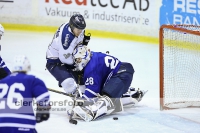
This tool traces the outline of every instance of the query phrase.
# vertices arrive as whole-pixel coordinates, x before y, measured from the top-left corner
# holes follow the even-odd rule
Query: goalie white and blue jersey
[[[116,58],[112,56],[99,52],[91,52],[91,58],[87,65],[85,66],[84,71],[84,77],[85,87],[86,85],[85,93],[84,95],[89,98],[95,97],[96,96],[92,93],[90,92],[92,91],[96,93],[100,93],[102,88],[103,88],[104,84],[109,80],[112,75],[116,74],[120,66],[121,62]]]
[[[26,73],[13,73],[8,76],[0,81],[0,129],[1,127],[0,133],[5,127],[8,128],[17,128],[19,130],[26,130],[26,131],[35,129],[36,120],[35,119],[33,108],[32,106],[34,105],[33,98],[35,98],[37,102],[34,103],[37,104],[39,103],[42,106],[46,106],[49,102],[49,93],[43,81],[39,79],[34,76],[25,74]]]

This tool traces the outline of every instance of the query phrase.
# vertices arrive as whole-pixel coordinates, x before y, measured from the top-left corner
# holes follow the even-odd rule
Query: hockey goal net
[[[160,27],[159,40],[159,49],[160,71],[160,110],[167,109],[178,108],[191,107],[195,106],[196,107],[200,107],[200,27],[193,25],[163,25]]]

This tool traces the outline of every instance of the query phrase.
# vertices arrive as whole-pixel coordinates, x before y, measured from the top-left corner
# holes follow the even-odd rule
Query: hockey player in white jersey
[[[127,97],[134,98],[137,102],[141,101],[141,100],[144,95],[144,91],[136,90],[136,91],[128,87],[131,85],[134,72],[133,66],[127,62],[122,62],[117,58],[110,55],[99,52],[90,51],[86,46],[80,45],[74,50],[73,55],[78,70],[84,69],[83,77],[85,84],[86,88],[83,97],[88,100],[90,105],[84,103],[83,106],[75,106],[73,109],[75,115],[81,118],[86,121],[90,121],[95,120],[103,116],[108,115],[115,112],[119,112],[123,110],[124,103],[121,100]]]
[[[0,80],[4,78],[10,74],[11,72],[10,71],[1,57],[0,55]],[[4,33],[4,28],[0,23],[0,40],[1,40]],[[0,46],[0,52],[1,50],[1,44]]]
[[[14,59],[12,70],[12,74],[11,74],[0,81],[0,133],[37,133],[35,129],[36,121],[37,123],[48,120],[50,115],[49,112],[50,107],[49,104],[49,93],[43,81],[36,77],[32,75],[28,75],[27,72],[30,71],[31,66],[29,61],[26,56],[22,55],[17,55]],[[32,109],[33,102],[33,98],[35,98],[37,102],[37,108],[36,115],[34,115],[33,108]]]
[[[55,34],[51,43],[48,47],[46,54],[47,64],[46,62],[46,67],[48,70],[55,78],[58,82],[59,86],[64,88],[65,92],[68,94],[72,94],[76,89],[76,85],[78,81],[78,77],[75,71],[71,70],[75,68],[74,66],[74,62],[72,57],[72,53],[73,53],[75,47],[80,44],[87,45],[90,39],[90,35],[88,36],[85,35],[86,21],[85,23],[84,17],[80,14],[74,14],[70,19],[68,24],[68,22],[64,23],[60,26]]]

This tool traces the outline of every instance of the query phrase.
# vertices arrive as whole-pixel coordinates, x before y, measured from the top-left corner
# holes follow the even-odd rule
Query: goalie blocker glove
[[[8,74],[5,70],[4,68],[0,68],[0,79],[1,79],[5,78]]]

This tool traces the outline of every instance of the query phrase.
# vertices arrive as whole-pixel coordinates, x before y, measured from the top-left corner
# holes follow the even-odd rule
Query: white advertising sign
[[[28,16],[32,15],[32,0],[0,0],[0,15],[3,16],[7,16],[5,17],[12,16]]]
[[[76,13],[81,13],[85,18],[86,19],[96,21],[100,21],[108,23],[118,23],[130,25],[139,25],[150,26],[154,26],[155,22],[155,16],[151,16],[148,14],[154,14],[156,11],[155,4],[156,6],[156,1],[144,0],[39,0],[39,15],[44,17],[53,18],[65,18],[65,19]]]

